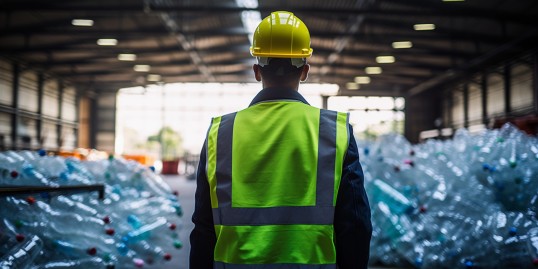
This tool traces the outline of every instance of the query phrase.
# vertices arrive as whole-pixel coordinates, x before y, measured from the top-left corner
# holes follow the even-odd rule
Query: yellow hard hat
[[[271,12],[271,15],[262,20],[254,33],[253,40],[253,44],[250,49],[252,56],[259,57],[282,58],[309,58],[312,54],[313,50],[310,46],[310,35],[307,26],[291,12],[283,11]]]

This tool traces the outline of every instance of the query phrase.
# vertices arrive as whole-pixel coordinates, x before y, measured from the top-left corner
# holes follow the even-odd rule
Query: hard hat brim
[[[312,56],[313,50],[314,49],[310,48],[308,54],[285,54],[265,53],[258,53],[254,52],[252,48],[250,50],[252,56],[256,57],[260,57],[279,58],[308,58]]]

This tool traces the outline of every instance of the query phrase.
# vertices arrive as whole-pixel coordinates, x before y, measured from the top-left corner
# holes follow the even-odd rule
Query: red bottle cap
[[[36,201],[36,199],[32,196],[28,196],[26,199],[27,202],[31,205],[35,203]]]
[[[15,239],[16,237],[17,242],[22,242],[25,238],[26,237],[22,234],[16,234]]]
[[[105,233],[111,236],[114,235],[115,231],[113,228],[109,228],[105,230]]]
[[[91,247],[93,248],[89,248],[87,251],[88,254],[93,256],[96,255],[97,251],[95,247]]]
[[[167,261],[171,260],[172,257],[171,254],[167,253],[164,254],[164,259]]]
[[[175,230],[177,226],[175,225],[177,224],[171,223],[169,225],[169,229],[171,230]]]
[[[18,172],[16,171],[11,171],[10,175],[12,178],[16,178],[18,176]]]
[[[105,224],[109,224],[110,223],[110,219],[109,216],[107,216],[103,217],[102,221],[103,220]]]

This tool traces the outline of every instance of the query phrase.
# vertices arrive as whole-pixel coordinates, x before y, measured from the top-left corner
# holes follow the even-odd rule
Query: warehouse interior
[[[461,127],[472,133],[496,129],[509,122],[528,135],[537,135],[538,129],[538,2],[533,0],[338,0],[334,1],[182,0],[146,0],[128,1],[82,0],[78,1],[0,0],[0,151],[45,150],[51,153],[72,152],[78,149],[94,149],[111,154],[115,153],[118,94],[124,88],[160,86],[175,83],[256,83],[251,68],[256,62],[249,52],[253,31],[259,21],[275,10],[288,10],[300,17],[310,30],[313,55],[308,61],[311,67],[307,84],[335,84],[338,89],[332,94],[319,96],[323,108],[335,97],[387,97],[404,99],[402,135],[412,144],[422,143],[430,139],[450,140]],[[186,163],[197,163],[197,156],[185,156]]]

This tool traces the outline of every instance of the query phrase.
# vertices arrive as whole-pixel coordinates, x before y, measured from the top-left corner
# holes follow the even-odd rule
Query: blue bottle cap
[[[38,151],[38,155],[42,157],[47,155],[47,154],[46,150],[42,149],[39,149]]]
[[[149,169],[154,172],[156,171],[154,170],[156,170],[154,166],[150,166]]]
[[[419,268],[422,267],[423,262],[422,258],[416,258],[415,261],[415,266]]]
[[[510,227],[509,231],[509,235],[511,236],[515,236],[517,233],[517,228],[515,227]]]
[[[474,264],[473,263],[472,261],[466,260],[468,261],[464,261],[466,262],[464,263],[466,268],[472,268]]]

